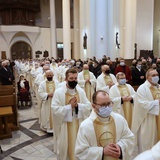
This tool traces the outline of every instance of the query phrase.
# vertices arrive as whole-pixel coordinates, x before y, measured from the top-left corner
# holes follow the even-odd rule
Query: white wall
[[[42,51],[42,52],[46,50],[49,51],[49,55],[51,53],[50,38],[50,28],[46,28],[34,27],[22,26],[18,25],[16,26],[0,26],[0,59],[1,57],[1,51],[6,51],[7,58],[11,58],[11,53],[10,53],[12,45],[17,42],[22,41],[26,42],[27,43],[31,46],[33,58],[35,58],[35,52],[38,50]],[[63,31],[62,29],[58,29],[56,30],[57,38],[57,42],[63,43]],[[71,41],[72,43],[74,39],[73,36],[73,29],[71,29]],[[40,57],[41,59],[43,55],[40,55]]]
[[[96,1],[96,8],[95,25],[95,49],[94,53],[99,60],[100,58],[104,57],[102,56],[107,54],[107,48],[109,44],[108,43],[107,26],[107,8],[106,10],[107,6],[107,1],[105,0],[99,0],[101,1]]]
[[[153,48],[153,23],[154,5],[154,0],[138,0],[137,3],[137,20],[136,35],[137,49],[137,53],[138,57],[140,53],[140,50],[152,50]]]

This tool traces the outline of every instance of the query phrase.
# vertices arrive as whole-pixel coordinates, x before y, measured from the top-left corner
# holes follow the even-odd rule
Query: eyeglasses
[[[101,104],[94,103],[96,104],[94,105],[98,105],[100,108],[103,107],[109,106],[112,107],[114,103],[112,101],[107,103]]]

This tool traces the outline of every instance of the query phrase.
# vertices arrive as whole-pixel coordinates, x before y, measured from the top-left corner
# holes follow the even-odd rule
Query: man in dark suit
[[[3,85],[12,85],[13,83],[14,78],[13,74],[9,68],[8,65],[8,60],[6,60],[2,62],[0,70],[0,76],[2,84]]]
[[[95,60],[94,62],[93,60],[93,67],[92,71],[96,78],[101,74],[101,67],[99,63],[97,63],[99,62]]]
[[[133,85],[138,85],[138,86],[145,82],[146,78],[145,77],[145,71],[142,67],[142,61],[140,60],[138,60],[136,64],[136,66],[133,70],[132,68],[132,79]]]

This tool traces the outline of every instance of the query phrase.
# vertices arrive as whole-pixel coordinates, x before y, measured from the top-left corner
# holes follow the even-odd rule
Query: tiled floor
[[[33,104],[31,108],[22,108],[18,110],[19,115],[20,129],[17,131],[13,131],[12,134],[12,138],[1,140],[0,143],[2,147],[3,151],[3,154],[0,154],[0,160],[50,160],[57,160],[56,155],[53,151],[53,136],[52,134],[48,134],[40,129],[37,116],[37,111],[36,98],[34,97],[32,98]]]
[[[41,130],[39,124],[37,116],[38,110],[37,102],[36,98],[32,95],[32,107],[30,108],[31,107],[22,108],[18,109],[18,117],[20,126],[18,131],[13,131],[12,134],[12,138],[7,139],[3,140],[0,140],[0,144],[3,150],[3,154],[0,154],[0,160],[57,160],[56,155],[53,151],[53,135],[45,132]],[[134,160],[133,159],[137,154],[136,149],[130,160]]]
[[[37,111],[36,99],[37,98],[33,97],[33,105],[31,108],[19,109],[19,111],[20,130],[12,132],[12,138],[1,140],[0,143],[2,147],[3,151],[3,154],[0,154],[0,160],[50,160],[57,160],[56,155],[53,151],[53,136],[52,134],[48,134],[40,129],[39,122],[38,124]],[[131,159],[132,160],[134,156],[135,158],[136,153],[136,151]]]

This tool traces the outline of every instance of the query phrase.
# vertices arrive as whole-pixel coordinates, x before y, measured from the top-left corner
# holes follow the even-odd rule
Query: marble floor
[[[19,118],[19,130],[17,131],[12,131],[12,138],[4,139],[5,140],[0,140],[0,142],[3,152],[0,156],[0,160],[57,160],[56,155],[53,151],[53,134],[49,134],[41,130],[38,122],[37,113],[37,109],[38,111],[37,105],[36,98],[32,96],[32,103],[33,101],[32,107],[21,108],[18,110]]]
[[[37,102],[36,98],[32,95],[32,100],[33,102],[32,107],[25,108],[21,108],[18,110],[19,116],[19,122],[20,126],[18,131],[13,131],[12,134],[12,138],[1,140],[0,143],[3,150],[3,154],[0,154],[0,160],[57,160],[56,154],[53,151],[53,134],[50,134],[43,131],[40,128],[37,116],[38,110]],[[133,160],[136,155],[137,155],[137,151],[135,150],[130,160]]]
[[[45,132],[40,129],[40,127],[37,116],[38,117],[37,113],[38,113],[37,99],[31,93],[32,97],[32,107],[22,107],[18,109],[19,129],[18,131],[12,131],[12,138],[4,139],[5,140],[0,140],[0,144],[2,148],[3,152],[2,155],[0,152],[0,160],[57,160],[56,154],[53,151],[53,134],[50,134]],[[130,160],[133,160],[134,158],[137,154],[137,150],[136,148]],[[17,73],[16,75],[16,81],[18,78]]]

